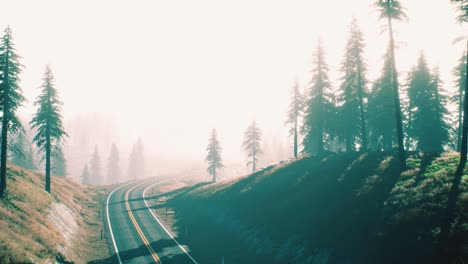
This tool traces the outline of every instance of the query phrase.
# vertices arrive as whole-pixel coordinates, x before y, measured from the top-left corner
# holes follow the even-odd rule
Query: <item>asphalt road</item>
[[[189,254],[184,247],[180,246],[163,224],[156,214],[150,210],[144,196],[144,191],[154,184],[158,185],[155,179],[139,181],[121,186],[110,193],[107,200],[106,209],[107,225],[113,255],[112,257],[113,263],[153,263],[176,264],[198,264]]]

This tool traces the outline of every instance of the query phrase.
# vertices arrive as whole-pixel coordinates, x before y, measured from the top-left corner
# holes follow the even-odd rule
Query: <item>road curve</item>
[[[106,207],[106,217],[107,227],[113,255],[112,259],[113,263],[137,263],[192,264],[198,264],[189,254],[172,236],[153,212],[151,212],[145,199],[144,194],[145,190],[151,185],[157,184],[157,180],[150,179],[130,183],[122,186],[121,186],[110,193],[107,200]]]

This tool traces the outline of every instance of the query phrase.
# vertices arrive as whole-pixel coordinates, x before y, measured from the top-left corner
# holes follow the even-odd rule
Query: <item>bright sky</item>
[[[16,45],[25,66],[21,84],[29,101],[21,111],[25,115],[31,114],[45,64],[50,63],[55,74],[57,87],[65,104],[64,109],[65,118],[70,119],[82,113],[97,112],[112,117],[120,128],[118,133],[132,143],[139,135],[144,139],[146,150],[172,157],[203,159],[211,127],[217,128],[223,145],[225,160],[243,161],[240,145],[245,128],[254,117],[264,132],[285,137],[284,121],[288,103],[290,88],[296,75],[303,88],[310,78],[311,57],[319,35],[323,39],[333,81],[337,76],[337,70],[342,58],[349,24],[353,15],[358,19],[367,40],[366,57],[370,69],[369,79],[373,81],[380,71],[387,42],[387,33],[380,34],[383,24],[372,6],[373,0],[335,1],[323,0],[283,1],[261,0],[222,1],[218,0],[154,1],[81,0],[77,1],[49,0],[13,1],[1,0],[0,30],[4,29],[8,23],[12,27]],[[407,71],[417,60],[420,50],[424,50],[431,65],[438,64],[447,88],[452,88],[451,70],[462,52],[463,45],[451,43],[465,32],[455,21],[454,9],[449,0],[411,0],[402,2],[406,6],[409,20],[395,25],[400,47],[397,54],[398,70]]]

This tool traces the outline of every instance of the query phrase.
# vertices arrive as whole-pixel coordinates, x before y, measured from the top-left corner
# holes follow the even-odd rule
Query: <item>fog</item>
[[[311,57],[319,36],[324,42],[333,86],[337,87],[338,69],[343,56],[349,24],[353,16],[357,18],[367,41],[366,56],[369,69],[368,80],[374,80],[380,72],[387,43],[387,36],[370,0],[348,1],[259,1],[120,1],[102,0],[62,1],[58,0],[32,1],[1,1],[0,29],[12,26],[16,46],[25,66],[22,76],[21,86],[28,100],[20,111],[20,116],[29,121],[34,109],[33,105],[45,64],[50,63],[56,78],[56,86],[64,103],[63,109],[66,128],[70,135],[65,148],[69,174],[76,178],[98,144],[102,160],[106,162],[113,141],[120,148],[123,173],[132,146],[140,137],[144,143],[147,168],[147,176],[182,172],[205,176],[204,165],[205,150],[211,129],[217,129],[223,149],[223,158],[226,164],[224,175],[229,177],[246,173],[245,158],[241,146],[244,131],[252,120],[256,119],[264,134],[265,151],[262,166],[292,157],[291,140],[284,125],[291,87],[296,77],[299,81],[301,88],[305,88],[310,78]],[[463,49],[463,45],[452,42],[466,30],[456,23],[453,6],[446,0],[412,0],[405,3],[410,20],[395,25],[398,44],[397,65],[403,80],[406,72],[416,63],[420,50],[424,51],[430,64],[439,66],[445,87],[452,91],[453,83],[451,72]]]

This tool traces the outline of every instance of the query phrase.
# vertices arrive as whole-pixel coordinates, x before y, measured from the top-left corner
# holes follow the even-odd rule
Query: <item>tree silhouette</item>
[[[145,168],[144,151],[144,147],[141,138],[139,138],[136,144],[133,146],[132,151],[130,155],[129,162],[129,166],[128,171],[129,179],[134,180],[138,178],[143,178],[145,175]]]
[[[46,66],[45,72],[42,79],[43,83],[40,88],[41,92],[34,104],[39,107],[31,122],[32,127],[38,130],[33,140],[41,151],[45,154],[45,190],[50,193],[50,186],[51,182],[50,178],[51,168],[51,155],[57,154],[63,142],[64,137],[67,135],[63,128],[61,110],[62,103],[58,97],[58,93],[54,85],[54,78],[50,67]]]
[[[119,165],[120,161],[120,157],[119,152],[114,142],[111,147],[111,149],[108,161],[107,179],[107,183],[118,183],[120,179],[120,167]]]
[[[391,151],[395,141],[395,134],[394,109],[392,86],[391,77],[392,79],[390,56],[389,51],[385,56],[384,66],[382,70],[382,74],[380,78],[374,82],[373,88],[369,96],[368,105],[368,113],[369,135],[370,143],[372,149],[378,150]]]
[[[243,150],[247,153],[247,156],[249,159],[247,166],[251,165],[252,167],[252,172],[255,173],[257,169],[258,154],[259,155],[263,153],[263,152],[260,146],[260,145],[262,134],[260,130],[257,126],[257,124],[255,120],[254,120],[245,132],[244,136],[244,140],[242,146]]]
[[[208,165],[207,171],[212,177],[213,182],[216,182],[217,178],[217,170],[222,168],[223,167],[221,154],[222,148],[219,141],[217,137],[217,134],[215,129],[213,129],[209,140],[209,143],[206,149],[207,151],[207,155],[205,159],[205,161]]]
[[[457,130],[457,151],[460,152],[461,150],[462,126],[463,107],[464,103],[464,92],[467,80],[467,52],[465,49],[460,59],[458,64],[454,70],[453,73],[455,77],[456,81],[457,92],[455,94],[452,98],[452,102],[457,106],[457,126],[456,124]]]
[[[366,66],[363,59],[364,41],[363,35],[358,26],[357,20],[353,17],[349,32],[349,37],[347,42],[345,56],[341,66],[341,71],[343,72],[342,83],[339,90],[338,103],[340,105],[339,118],[338,122],[340,126],[339,132],[345,140],[346,151],[354,151],[358,138],[361,145],[360,150],[364,151],[368,149],[365,101],[367,95],[365,74],[366,70]]]
[[[425,57],[421,53],[417,66],[412,69],[408,77],[408,96],[409,100],[408,109],[408,125],[407,132],[409,141],[415,141],[416,149],[425,152],[442,152],[444,145],[449,141],[449,127],[445,119],[447,111],[443,104],[446,101],[445,96],[441,95],[440,90],[441,83],[438,72],[432,75],[427,64]]]
[[[81,176],[81,180],[82,184],[86,184],[87,185],[91,184],[90,179],[90,172],[88,168],[88,167],[87,163],[83,169],[82,175]]]
[[[21,89],[19,86],[19,75],[22,70],[22,66],[19,61],[20,57],[16,52],[13,42],[12,32],[10,27],[7,27],[0,41],[0,108],[2,112],[1,148],[0,154],[1,158],[0,163],[0,198],[4,195],[7,184],[6,171],[7,161],[8,139],[9,133],[16,132],[23,133],[24,131],[19,120],[16,116],[15,112],[20,107],[24,100]]]
[[[391,79],[393,91],[393,97],[395,114],[396,130],[396,135],[398,146],[398,154],[402,171],[406,169],[406,159],[405,154],[403,132],[402,115],[400,102],[398,78],[398,73],[396,68],[395,49],[395,44],[393,30],[393,20],[400,20],[406,17],[406,15],[401,4],[399,0],[378,0],[375,4],[380,14],[380,19],[386,19],[388,28],[389,35],[390,57],[392,78]]]
[[[463,111],[462,130],[462,134],[460,148],[460,158],[449,193],[447,206],[446,211],[446,220],[442,227],[442,236],[447,238],[450,228],[450,226],[453,221],[455,217],[455,210],[457,201],[460,191],[459,187],[467,159],[468,135],[468,120],[467,116],[468,110],[468,74],[465,74],[465,85],[463,95]],[[468,22],[468,0],[451,0],[452,3],[456,4],[459,11],[458,22],[463,23]],[[466,61],[466,72],[468,72],[468,56],[465,56]],[[468,38],[466,41],[466,49],[468,52]]]
[[[331,137],[331,133],[330,125],[333,121],[334,107],[333,93],[332,93],[328,75],[328,66],[325,61],[324,55],[325,56],[321,41],[319,40],[316,50],[314,53],[313,63],[314,67],[312,71],[313,75],[309,88],[306,95],[304,121],[301,131],[304,134],[303,145],[305,153],[321,155],[324,151],[324,142],[326,136]]]
[[[299,90],[299,85],[297,80],[295,80],[292,90],[290,101],[289,109],[287,117],[286,124],[290,126],[289,134],[293,136],[294,157],[297,158],[298,154],[298,122],[300,117],[303,110],[304,99],[303,96]]]
[[[102,182],[101,160],[98,148],[98,146],[96,145],[90,161],[90,174],[89,172],[90,178],[90,184],[100,185]]]

